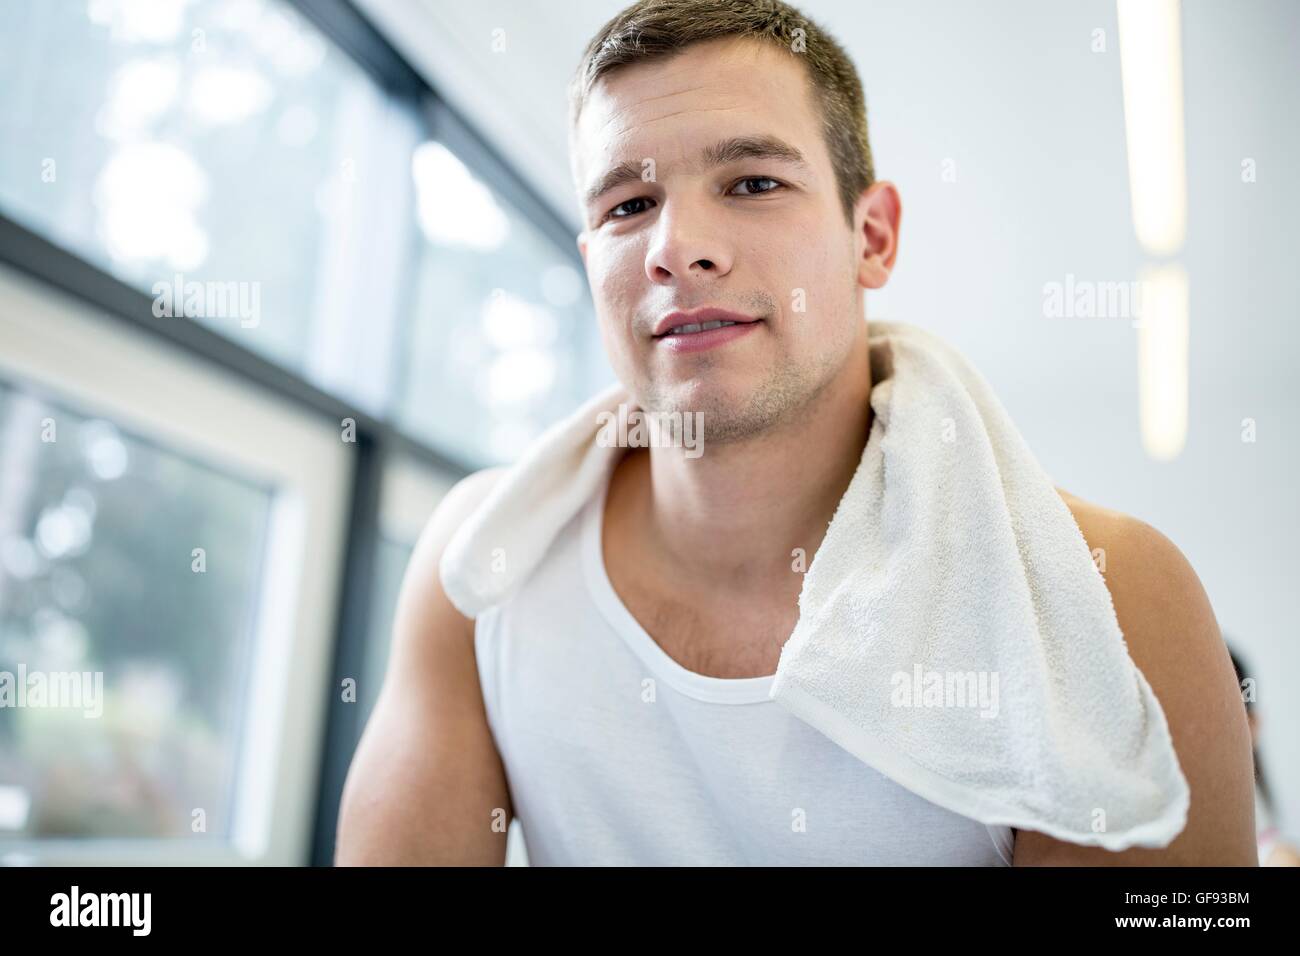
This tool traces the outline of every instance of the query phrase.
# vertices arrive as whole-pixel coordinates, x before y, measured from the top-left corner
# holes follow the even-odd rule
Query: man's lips
[[[655,338],[653,348],[664,352],[681,356],[709,351],[746,337],[759,334],[756,330],[765,323],[759,319],[731,324],[718,325],[707,322],[701,331],[669,333]]]
[[[734,325],[746,325],[761,322],[762,319],[717,308],[704,308],[688,312],[673,312],[663,317],[656,326],[653,337],[657,339],[669,336],[685,336],[707,332],[713,329]]]

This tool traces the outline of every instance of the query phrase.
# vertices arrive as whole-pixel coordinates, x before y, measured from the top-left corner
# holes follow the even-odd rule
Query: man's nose
[[[705,277],[717,277],[728,273],[732,264],[731,243],[724,234],[720,217],[701,202],[691,203],[680,201],[665,203],[654,226],[654,235],[647,253],[645,266],[647,275],[653,283],[667,284]]]

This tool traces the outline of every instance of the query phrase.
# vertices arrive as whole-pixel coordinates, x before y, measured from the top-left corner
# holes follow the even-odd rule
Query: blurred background
[[[0,863],[329,863],[341,783],[381,681],[396,591],[416,537],[443,493],[468,470],[509,461],[544,428],[611,380],[575,243],[581,220],[568,169],[565,86],[589,37],[624,3],[408,0],[0,0],[0,672],[102,673],[102,715],[39,705],[0,707]],[[983,372],[1057,486],[1150,523],[1179,545],[1204,583],[1226,638],[1243,655],[1276,817],[1282,829],[1300,824],[1300,696],[1287,692],[1300,671],[1297,632],[1300,296],[1294,265],[1300,143],[1300,6],[1287,0],[1169,2],[1144,19],[1112,1],[1064,4],[807,0],[797,6],[832,31],[858,63],[879,176],[898,183],[904,202],[901,254],[889,288],[868,298],[868,317],[922,324],[955,344]],[[1140,283],[1142,309],[1109,294]],[[509,859],[523,864],[527,847],[514,831]]]

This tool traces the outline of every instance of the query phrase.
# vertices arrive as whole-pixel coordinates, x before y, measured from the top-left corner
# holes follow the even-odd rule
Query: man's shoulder
[[[1252,865],[1253,847],[1249,732],[1228,656],[1209,599],[1189,561],[1167,536],[1138,518],[1087,501],[1057,488],[1079,527],[1106,584],[1129,655],[1149,683],[1164,712],[1179,761],[1191,789],[1191,805],[1186,829],[1166,848],[1159,850],[1137,848],[1116,853],[1058,843],[1040,834],[1017,834],[1017,862],[1064,865],[1127,864]]]
[[[1070,496],[1068,503],[1103,573],[1130,658],[1144,675],[1162,706],[1181,765],[1193,792],[1187,831],[1173,844],[1167,862],[1219,862],[1253,866],[1253,815],[1250,738],[1239,688],[1211,601],[1192,563],[1168,536],[1141,519]]]
[[[1126,616],[1131,624],[1148,624],[1153,617],[1163,619],[1174,604],[1182,605],[1184,612],[1209,612],[1209,605],[1198,577],[1185,555],[1169,537],[1148,523],[1136,517],[1080,498],[1058,487],[1057,491],[1070,511],[1110,592],[1123,626]]]
[[[1204,586],[1189,560],[1168,536],[1138,518],[1088,502],[1057,488],[1071,510],[1110,593],[1116,617],[1131,658],[1143,672],[1173,720],[1189,715],[1233,706],[1224,694],[1232,688],[1230,664],[1217,620]]]
[[[1170,538],[1148,523],[1134,516],[1083,499],[1057,486],[1056,490],[1069,509],[1109,587],[1113,591],[1140,577],[1146,584],[1153,576],[1173,584],[1186,584],[1187,575],[1196,576],[1188,560]]]
[[[1090,530],[1096,537],[1108,537],[1117,534],[1136,534],[1139,526],[1145,524],[1132,516],[1083,499],[1060,487],[1054,488],[1069,509],[1091,547],[1096,547],[1089,535]]]

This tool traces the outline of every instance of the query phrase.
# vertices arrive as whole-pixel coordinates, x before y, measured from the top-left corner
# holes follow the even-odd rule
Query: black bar
[[[588,938],[603,945],[641,923],[647,893],[672,895],[705,931],[700,942],[771,946],[774,936],[805,944],[812,929],[855,933],[868,943],[883,939],[910,952],[933,952],[935,944],[954,940],[974,948],[1004,936],[1055,943],[1097,937],[1182,945],[1194,937],[1228,947],[1269,929],[1278,938],[1289,932],[1297,874],[1280,869],[1008,869],[992,872],[979,868],[727,868],[723,877],[712,868],[608,869],[596,866],[547,874],[544,891],[527,869],[481,868],[263,868],[79,869],[0,870],[6,944],[17,953],[22,942],[78,938],[93,945],[136,941],[132,925],[143,928],[144,893],[149,893],[149,936],[161,942],[217,944],[291,940],[296,948],[317,943],[332,951],[353,938],[373,948],[377,934],[389,939],[398,927],[437,938],[453,927],[486,930],[485,938],[525,926],[533,944],[539,934],[557,940]],[[73,886],[79,901],[101,894],[142,894],[113,907],[78,907],[78,912],[114,912],[115,926],[67,926]],[[581,900],[584,918],[556,923],[556,899]],[[777,920],[758,920],[757,900],[771,902]],[[1134,901],[1130,894],[1166,897],[1159,903]],[[1187,926],[1188,918],[1212,920],[1209,926]],[[737,911],[755,914],[748,920],[725,919]]]

